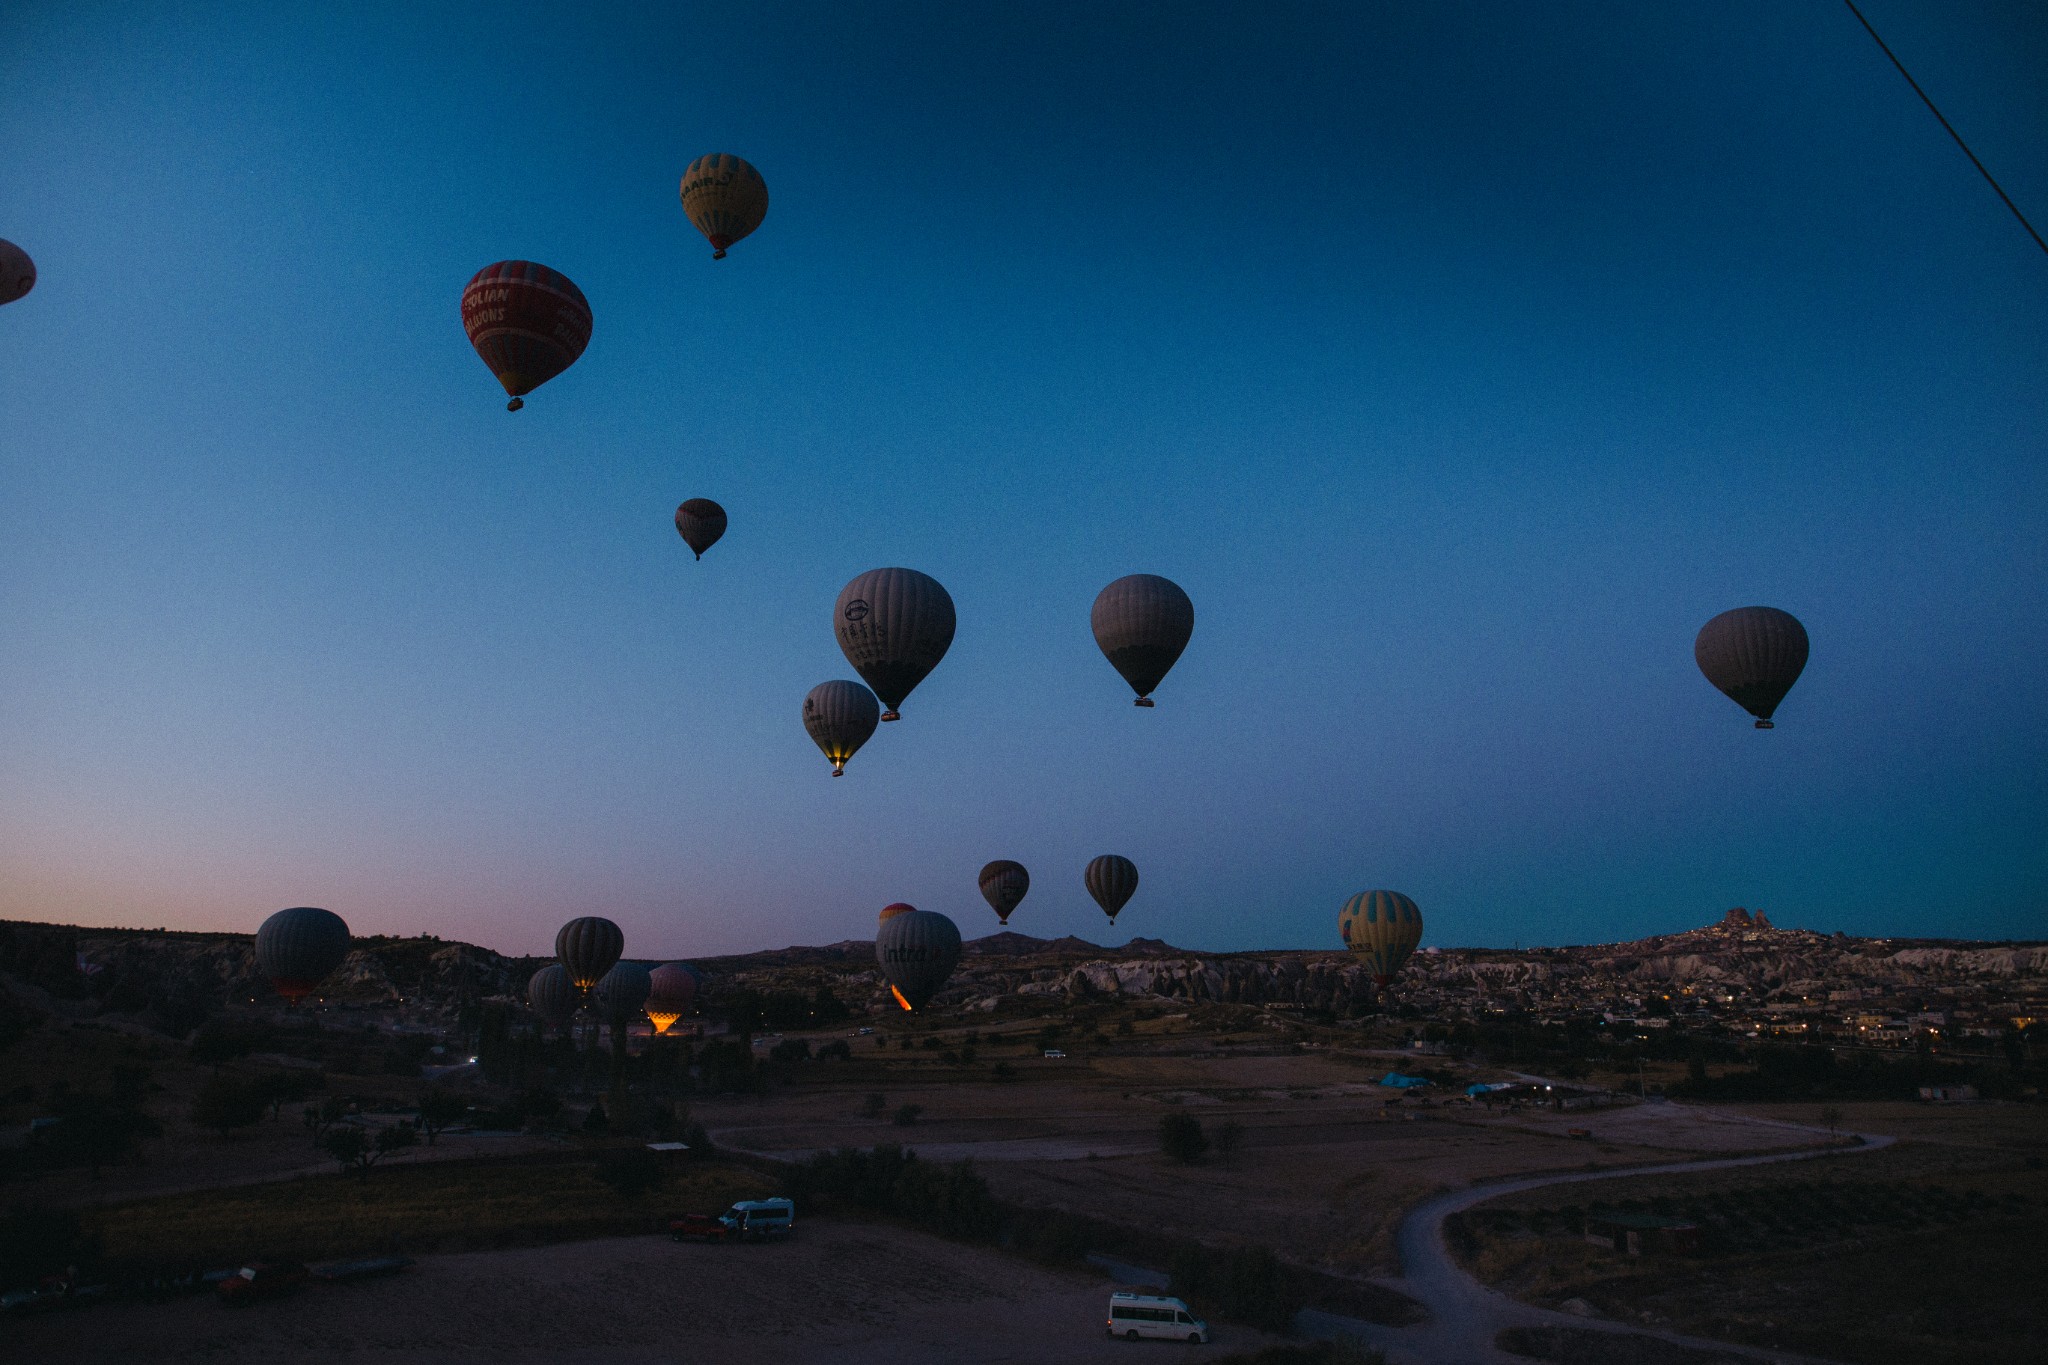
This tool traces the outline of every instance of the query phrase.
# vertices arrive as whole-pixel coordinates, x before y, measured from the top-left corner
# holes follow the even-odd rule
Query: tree
[[[47,1144],[52,1161],[87,1166],[93,1179],[97,1180],[104,1165],[127,1158],[137,1138],[157,1135],[162,1129],[135,1105],[123,1103],[91,1093],[80,1093],[67,1096],[57,1107],[60,1121],[51,1132]]]
[[[886,1098],[882,1093],[874,1092],[866,1095],[863,1102],[862,1113],[868,1118],[879,1118],[886,1109]]]
[[[897,1109],[893,1118],[893,1123],[897,1126],[908,1127],[916,1124],[923,1111],[922,1106],[914,1103],[906,1103]]]
[[[216,1130],[224,1139],[232,1129],[253,1125],[262,1119],[267,1102],[252,1086],[216,1073],[203,1086],[192,1105],[191,1116],[199,1126]]]
[[[1843,1121],[1844,1115],[1842,1110],[1838,1106],[1831,1105],[1821,1108],[1819,1115],[1820,1122],[1829,1130],[1831,1135],[1835,1134]]]
[[[1210,1139],[1203,1133],[1200,1123],[1189,1114],[1176,1113],[1163,1116],[1159,1125],[1159,1138],[1162,1152],[1179,1164],[1190,1164],[1199,1160],[1209,1149]]]
[[[599,1133],[609,1131],[610,1121],[602,1100],[595,1100],[586,1114],[582,1126],[586,1132]]]
[[[444,1090],[429,1088],[421,1093],[418,1103],[420,1130],[424,1132],[427,1146],[434,1146],[439,1132],[464,1117],[468,1107],[457,1097]]]
[[[418,1140],[418,1131],[409,1125],[402,1124],[380,1129],[373,1139],[359,1126],[351,1124],[337,1126],[328,1131],[322,1141],[322,1146],[339,1164],[344,1172],[353,1167],[366,1180],[369,1169],[385,1157],[415,1145]]]
[[[302,1112],[302,1122],[312,1135],[316,1147],[322,1146],[327,1132],[346,1115],[348,1106],[346,1101],[336,1096],[329,1096],[316,1105],[308,1105]]]
[[[811,1048],[808,1039],[795,1038],[785,1040],[775,1045],[770,1051],[770,1060],[777,1062],[795,1062],[809,1060],[811,1056]]]
[[[260,1102],[270,1110],[270,1116],[273,1121],[280,1119],[282,1104],[304,1098],[312,1089],[319,1088],[313,1076],[281,1070],[274,1070],[253,1078],[249,1083],[249,1087]]]

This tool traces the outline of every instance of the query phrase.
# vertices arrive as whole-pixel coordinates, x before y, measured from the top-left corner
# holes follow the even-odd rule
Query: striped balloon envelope
[[[680,201],[688,218],[714,248],[713,259],[725,258],[728,247],[755,231],[763,221],[768,208],[768,192],[763,178],[756,168],[737,156],[721,153],[699,157],[688,166],[680,182]]]
[[[1379,986],[1387,986],[1420,942],[1423,926],[1422,917],[1415,901],[1397,891],[1375,890],[1358,893],[1345,903],[1339,915],[1339,930],[1346,947],[1363,959]]]
[[[527,984],[527,996],[530,1008],[546,1023],[560,1026],[568,1023],[575,1015],[578,1003],[577,991],[566,969],[559,963],[550,963],[534,973]]]
[[[1002,859],[989,862],[981,870],[978,877],[979,888],[985,899],[999,915],[999,923],[1006,925],[1009,914],[1014,912],[1028,892],[1030,882],[1028,870],[1015,860]]]
[[[508,411],[523,407],[523,396],[564,371],[579,358],[590,341],[594,315],[580,289],[562,273],[535,262],[512,260],[488,265],[471,278],[462,296],[462,320],[472,345],[510,397]]]
[[[1181,655],[1191,637],[1194,621],[1194,606],[1184,590],[1170,580],[1152,574],[1133,574],[1117,580],[1102,589],[1091,609],[1091,627],[1099,649],[1136,693],[1135,706],[1149,708],[1155,705],[1150,695]]]
[[[807,732],[833,766],[833,776],[843,775],[844,765],[874,733],[879,721],[879,704],[868,688],[850,680],[832,680],[813,688],[802,703],[802,720]]]
[[[615,923],[603,917],[588,916],[570,921],[559,930],[555,945],[557,958],[567,971],[570,979],[579,992],[587,993],[621,959],[623,948],[623,933]]]
[[[310,993],[346,958],[350,944],[349,930],[340,916],[318,907],[294,907],[276,912],[263,922],[255,935],[254,954],[259,969],[270,979],[276,992],[294,1004]]]
[[[943,659],[956,633],[955,604],[942,585],[928,575],[904,567],[873,569],[856,577],[843,588],[834,606],[834,631],[843,654],[884,706],[880,721],[899,720],[899,705]]]
[[[1774,729],[1773,714],[1800,675],[1809,659],[1810,641],[1802,624],[1791,614],[1772,607],[1754,606],[1722,612],[1703,625],[1695,640],[1695,661],[1710,682],[1756,718],[1755,729]]]
[[[1139,882],[1139,874],[1133,862],[1122,855],[1106,854],[1097,857],[1090,862],[1084,872],[1084,883],[1091,896],[1114,924],[1117,915],[1134,894]]]

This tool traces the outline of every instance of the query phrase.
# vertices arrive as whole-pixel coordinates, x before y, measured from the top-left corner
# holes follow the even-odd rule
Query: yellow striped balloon
[[[768,209],[768,192],[763,178],[753,166],[737,156],[719,153],[703,156],[690,163],[680,182],[680,203],[691,222],[714,247],[714,260],[726,257],[728,247],[758,229]]]
[[[1360,893],[1347,900],[1339,914],[1339,929],[1346,946],[1365,961],[1379,986],[1387,986],[1420,942],[1423,926],[1421,913],[1413,900],[1397,891],[1375,890]]]

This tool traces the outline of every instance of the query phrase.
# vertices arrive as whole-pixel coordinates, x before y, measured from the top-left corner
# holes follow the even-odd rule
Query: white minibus
[[[1184,1301],[1177,1298],[1139,1294],[1120,1291],[1112,1294],[1107,1328],[1110,1334],[1134,1341],[1145,1338],[1159,1338],[1204,1343],[1209,1340],[1208,1324],[1193,1315]]]

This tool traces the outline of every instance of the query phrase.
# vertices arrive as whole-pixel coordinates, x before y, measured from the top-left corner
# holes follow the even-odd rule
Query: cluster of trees
[[[129,1065],[114,1066],[108,1090],[73,1089],[63,1077],[48,1084],[45,1116],[58,1120],[40,1131],[28,1147],[8,1152],[0,1173],[10,1167],[24,1170],[85,1167],[96,1180],[104,1167],[131,1159],[141,1139],[160,1135],[161,1127],[144,1109],[143,1101],[151,1083],[148,1067]]]
[[[1888,1054],[1815,1045],[1763,1045],[1749,1051],[1746,1068],[1713,1075],[1707,1069],[1708,1052],[1701,1048],[1688,1060],[1688,1077],[1669,1088],[1679,1098],[1739,1102],[1814,1100],[1899,1100],[1916,1098],[1919,1086],[1934,1084],[1972,1084],[1986,1097],[2010,1097],[2048,1082],[2048,1067],[2036,1062],[2026,1049],[2010,1049],[1998,1060],[1947,1060],[1924,1045],[1910,1053]]]

